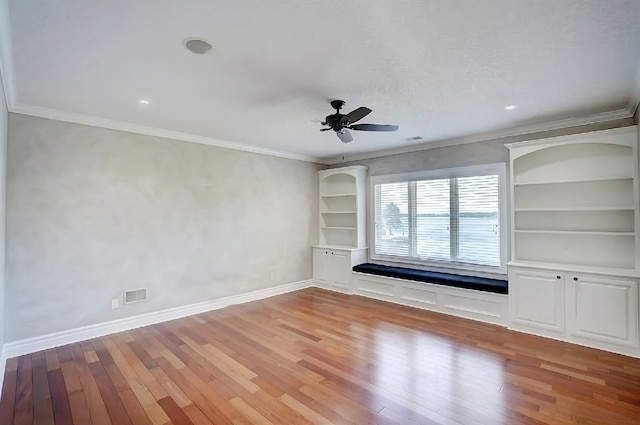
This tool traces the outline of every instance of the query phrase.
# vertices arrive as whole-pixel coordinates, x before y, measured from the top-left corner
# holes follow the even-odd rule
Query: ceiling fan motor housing
[[[329,115],[325,118],[325,123],[331,127],[334,131],[338,132],[342,130],[346,123],[341,123],[341,120],[344,115],[340,113],[340,109],[344,106],[345,102],[342,100],[334,100],[330,102],[332,108],[336,109],[336,113]]]
[[[336,114],[328,115],[325,119],[325,123],[330,126],[335,132],[340,131],[344,127],[345,123],[341,122],[341,120],[344,115],[339,113],[339,112],[334,113]]]

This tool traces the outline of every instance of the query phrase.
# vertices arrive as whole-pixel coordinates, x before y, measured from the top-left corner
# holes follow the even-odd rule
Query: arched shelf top
[[[319,171],[320,180],[327,178],[334,175],[341,175],[341,174],[353,176],[354,178],[364,176],[366,176],[367,166],[356,165],[356,166],[343,167],[341,168],[327,169]]]
[[[577,144],[564,144],[544,146],[539,149],[524,155],[516,159],[516,161],[526,157],[528,161],[547,161],[549,156],[559,157],[560,160],[569,156],[578,156],[582,157],[606,155],[621,156],[626,156],[631,155],[633,150],[630,145],[603,143],[595,140]]]
[[[633,158],[633,149],[627,146],[597,143],[584,143],[582,144],[570,144],[546,147],[515,159],[513,165],[514,183],[518,184],[552,180],[569,181],[575,180],[596,179],[633,178],[634,173]]]
[[[356,194],[356,176],[349,173],[335,173],[320,178],[320,192],[321,196],[328,196]]]
[[[564,136],[513,143],[505,145],[510,151],[510,156],[512,161],[537,151],[555,147],[570,145],[575,145],[588,146],[593,144],[600,145],[628,147],[634,152],[637,141],[637,126],[630,126],[626,127]]]
[[[327,183],[342,182],[348,181],[349,182],[355,183],[356,178],[355,175],[348,173],[337,173],[335,174],[331,174],[326,176],[322,178],[322,181]]]
[[[627,179],[635,179],[637,167],[636,126],[617,129],[567,136],[508,145],[511,159],[512,183],[517,186],[521,185]]]

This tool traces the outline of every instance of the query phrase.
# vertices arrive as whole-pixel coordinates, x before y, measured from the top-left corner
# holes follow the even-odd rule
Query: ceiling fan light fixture
[[[353,138],[349,131],[345,129],[341,129],[341,130],[336,132],[336,134],[340,140],[344,143],[349,143],[353,141]]]
[[[188,38],[183,43],[185,48],[195,54],[202,55],[206,54],[210,52],[212,48],[212,44],[205,40],[200,38]]]

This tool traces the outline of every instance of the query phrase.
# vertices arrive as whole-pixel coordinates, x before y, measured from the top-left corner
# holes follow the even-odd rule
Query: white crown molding
[[[140,315],[134,316],[63,331],[17,341],[4,344],[0,361],[4,362],[0,368],[4,368],[7,359],[89,339],[159,323],[223,308],[235,304],[240,304],[263,299],[307,288],[313,286],[310,279],[263,289],[193,304]]]
[[[555,130],[630,118],[634,116],[640,97],[640,68],[634,95],[638,100],[629,102],[628,108],[619,109],[585,116],[540,123],[447,139],[428,142],[397,148],[352,155],[345,160],[337,156],[325,158],[314,157],[273,150],[245,144],[170,130],[156,128],[80,114],[73,113],[31,105],[17,104],[8,105],[9,112],[38,117],[63,121],[92,126],[181,141],[196,143],[266,155],[327,165],[331,165],[380,157],[444,147],[532,134]]]
[[[275,150],[209,137],[129,123],[125,122],[47,108],[36,106],[14,103],[8,107],[9,112],[38,117],[92,126],[169,139],[189,142],[265,155],[316,163],[322,163],[318,158]]]
[[[620,109],[611,111],[579,117],[565,119],[516,127],[471,135],[422,143],[393,149],[370,152],[349,156],[344,161],[341,157],[321,158],[322,163],[331,165],[380,157],[413,152],[449,146],[459,145],[525,135],[555,130],[605,122],[629,118],[633,116],[628,109]]]
[[[5,93],[7,109],[9,109],[14,103],[15,98],[13,80],[13,62],[12,43],[10,25],[8,1],[6,0],[0,0],[0,77]]]

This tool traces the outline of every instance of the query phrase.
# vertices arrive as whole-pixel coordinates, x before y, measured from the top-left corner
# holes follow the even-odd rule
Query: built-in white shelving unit
[[[510,324],[513,328],[638,356],[638,307],[639,247],[638,132],[634,126],[617,129],[510,144],[511,198],[511,259],[509,263],[510,301]]]
[[[348,291],[350,284],[352,266],[366,261],[366,188],[367,168],[363,166],[354,166],[319,171],[319,244],[313,247],[313,268],[314,280],[317,284],[334,289]]]
[[[527,262],[579,265],[627,270],[632,276],[637,266],[637,207],[638,203],[637,178],[637,135],[635,127],[620,129],[508,145],[511,156],[512,195],[513,212],[512,259],[520,263]]]
[[[325,170],[319,172],[319,192],[320,224],[319,245],[343,246],[347,248],[364,248],[366,244],[365,225],[365,219],[366,167],[360,166],[349,167]]]

